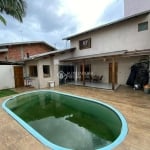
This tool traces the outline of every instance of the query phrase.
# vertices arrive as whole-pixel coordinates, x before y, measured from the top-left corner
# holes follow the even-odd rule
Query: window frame
[[[85,38],[87,39],[79,40],[79,49],[81,50],[91,48],[91,38]]]
[[[29,73],[30,77],[38,77],[38,70],[37,65],[30,65],[29,68]]]
[[[144,31],[148,30],[148,21],[143,22],[139,23],[138,24],[138,32]]]
[[[42,69],[43,67],[43,77],[46,78],[50,77],[51,76],[50,73],[50,65],[43,65]],[[48,69],[48,73],[44,73],[44,71],[44,67],[48,67],[49,68],[45,68],[46,69]]]

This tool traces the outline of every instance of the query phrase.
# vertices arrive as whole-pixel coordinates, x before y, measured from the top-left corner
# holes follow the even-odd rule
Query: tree
[[[23,17],[25,16],[25,12],[26,4],[24,0],[0,0],[0,20],[2,22],[6,25],[6,21],[5,19],[1,14],[6,14],[11,16],[18,20],[19,22],[23,22]]]

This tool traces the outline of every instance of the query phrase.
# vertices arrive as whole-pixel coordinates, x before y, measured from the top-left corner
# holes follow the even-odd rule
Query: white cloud
[[[26,0],[27,4],[27,14],[24,19],[22,24],[17,21],[9,16],[4,15],[7,21],[7,27],[0,23],[0,43],[9,42],[14,42],[27,41],[25,40],[32,41],[36,40],[40,41],[44,41],[52,45],[56,45],[57,48],[65,48],[66,45],[62,38],[94,27],[101,24],[109,21],[113,19],[121,17],[120,13],[123,9],[122,6],[123,0],[55,0],[51,1],[43,0],[38,1],[36,0]]]
[[[122,0],[114,0],[112,4],[111,2],[105,9],[102,13],[98,20],[98,23],[101,24],[105,24],[109,22],[111,22],[120,18],[124,16],[124,1]]]
[[[102,15],[104,11],[107,7],[107,6],[111,4],[116,0],[73,0],[65,0],[62,5],[63,5],[63,8],[68,9],[68,12],[71,12],[77,19],[79,24],[78,26],[80,31],[88,29],[95,26],[95,22],[96,23],[98,18]]]

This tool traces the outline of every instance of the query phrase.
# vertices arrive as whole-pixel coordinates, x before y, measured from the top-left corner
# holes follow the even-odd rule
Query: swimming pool
[[[36,90],[38,91],[29,92],[17,95],[5,101],[2,105],[3,108],[25,128],[29,132],[45,145],[55,150],[65,150],[69,149],[82,150],[92,150],[96,149],[101,150],[110,150],[114,148],[122,142],[126,136],[128,131],[127,123],[125,119],[121,113],[110,105],[101,102],[96,100],[86,98],[64,93],[55,91],[47,90]]]

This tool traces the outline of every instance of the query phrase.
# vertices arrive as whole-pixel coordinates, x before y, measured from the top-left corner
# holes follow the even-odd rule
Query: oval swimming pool
[[[48,90],[38,90],[17,95],[5,101],[1,106],[14,118],[29,132],[34,136],[40,141],[48,147],[55,150],[65,150],[69,149],[78,150],[96,150],[94,149],[103,150],[109,150],[113,149],[117,146],[123,141],[127,134],[128,130],[127,123],[125,119],[121,113],[117,110],[109,105],[96,100],[86,98],[60,92]]]

